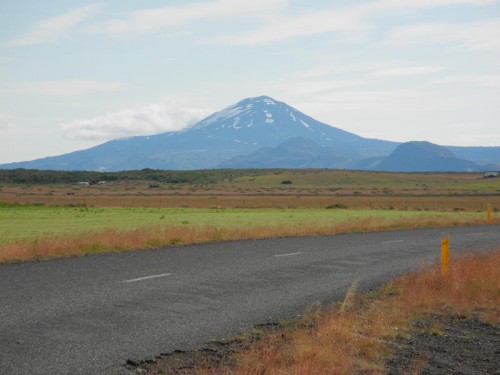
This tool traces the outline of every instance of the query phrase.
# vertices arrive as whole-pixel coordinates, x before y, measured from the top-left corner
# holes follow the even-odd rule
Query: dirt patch
[[[500,374],[500,326],[488,324],[476,318],[469,319],[459,316],[434,315],[428,319],[417,321],[413,323],[415,330],[410,337],[393,342],[394,355],[387,364],[390,375],[416,374],[432,375],[451,374],[465,374],[469,375],[482,374]]]
[[[232,355],[234,352],[227,343],[220,343],[217,345],[211,345],[198,350],[190,351],[177,351],[159,356],[153,361],[148,361],[140,363],[128,362],[128,367],[135,370],[135,374],[161,375],[186,375],[195,374],[196,369],[205,368],[220,368],[232,365]]]

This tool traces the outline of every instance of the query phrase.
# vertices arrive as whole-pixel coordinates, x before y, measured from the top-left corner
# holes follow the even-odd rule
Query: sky
[[[183,129],[210,114],[248,97],[267,95],[288,104],[318,120],[365,137],[398,141],[425,140],[444,145],[477,146],[500,146],[500,0],[372,0],[368,1],[308,0],[146,0],[112,0],[99,2],[63,0],[0,0],[0,163],[29,160],[83,149],[114,139]]]

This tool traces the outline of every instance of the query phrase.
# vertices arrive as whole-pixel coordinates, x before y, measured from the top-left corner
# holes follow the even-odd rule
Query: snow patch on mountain
[[[310,125],[308,124],[304,121],[303,120],[299,120],[306,128],[311,129]]]
[[[219,112],[217,112],[203,120],[193,127],[192,129],[200,129],[211,124],[219,122],[234,117],[238,117],[251,110],[254,106],[249,106],[243,107],[236,105],[234,105],[223,110]]]
[[[238,126],[240,122],[240,120],[241,120],[239,116],[236,116],[232,125],[232,129],[233,128],[237,130],[242,128],[242,126]]]

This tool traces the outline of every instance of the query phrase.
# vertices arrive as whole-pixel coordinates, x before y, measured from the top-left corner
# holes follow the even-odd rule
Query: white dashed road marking
[[[274,257],[281,257],[292,256],[296,255],[303,254],[303,252],[297,252],[293,253],[283,254],[278,255],[274,255]]]
[[[154,275],[143,277],[132,279],[121,281],[124,283],[128,283],[140,281],[156,278],[165,277],[165,276],[169,276],[172,274],[170,273],[165,273],[167,274],[162,274]]]
[[[380,242],[383,244],[396,243],[400,243],[405,241],[403,240],[391,240],[393,241],[388,241]]]

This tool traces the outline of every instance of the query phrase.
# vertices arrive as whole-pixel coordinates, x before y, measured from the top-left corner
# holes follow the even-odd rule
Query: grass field
[[[270,227],[305,225],[315,227],[333,226],[344,223],[372,220],[386,224],[415,220],[435,221],[446,220],[450,225],[467,222],[479,222],[485,219],[485,214],[478,212],[443,212],[421,211],[369,210],[324,209],[204,209],[148,208],[97,208],[75,207],[4,205],[0,209],[0,245],[22,240],[33,240],[52,235],[67,235],[111,229],[118,231],[126,231],[146,227],[158,227],[169,228],[181,226],[200,228],[210,226],[229,229],[243,227],[250,229],[260,227],[264,224]]]
[[[295,208],[308,209],[323,209],[331,205],[340,204],[349,209],[394,209],[399,210],[484,211],[489,203],[495,208],[500,207],[500,195],[474,196],[372,196],[350,195],[295,195],[291,194],[281,195],[222,195],[116,195],[112,194],[86,195],[49,195],[41,193],[40,194],[0,197],[0,202],[12,204],[59,206],[115,207],[158,208],[204,208],[213,209],[217,208],[228,209],[291,209]]]
[[[398,173],[328,170],[289,170],[183,171],[181,176],[171,177],[175,182],[129,180],[109,181],[103,184],[82,185],[77,183],[69,184],[21,184],[5,183],[0,186],[0,202],[11,204],[76,205],[84,205],[89,207],[214,208],[324,208],[330,205],[341,204],[350,209],[442,210],[461,210],[472,211],[485,210],[487,202],[500,209],[500,178],[484,179],[480,173]]]
[[[166,228],[181,226],[196,227],[213,226],[223,228],[238,228],[245,227],[250,229],[266,225],[272,227],[283,225],[306,225],[319,227],[364,220],[373,220],[390,223],[414,219],[435,220],[446,219],[452,224],[456,222],[479,221],[485,217],[484,213],[472,212],[443,212],[421,211],[319,209],[201,209],[149,208],[101,208],[4,205],[0,207],[0,245],[19,240],[34,240],[41,237],[55,235],[65,235],[113,229],[119,231],[124,231],[153,226]]]
[[[28,259],[165,246],[171,244],[184,244],[226,240],[283,236],[330,234],[358,231],[484,223],[488,204],[492,205],[494,222],[498,221],[500,202],[500,179],[484,179],[480,173],[393,173],[314,169],[299,170],[130,171],[106,176],[121,179],[100,183],[54,183],[50,184],[12,183],[16,178],[33,181],[53,178],[58,181],[77,178],[73,172],[33,171],[4,172],[4,182],[0,187],[0,260]],[[140,176],[152,178],[149,180],[137,180]],[[93,177],[98,182],[104,175]]]
[[[162,246],[228,240],[288,236],[315,235],[377,230],[486,223],[485,212],[463,212],[372,210],[323,209],[189,209],[163,208],[104,208],[9,205],[0,205],[0,261],[6,261],[72,255],[80,255],[99,252],[128,250],[140,248],[153,248]],[[496,213],[493,218],[497,222]]]

